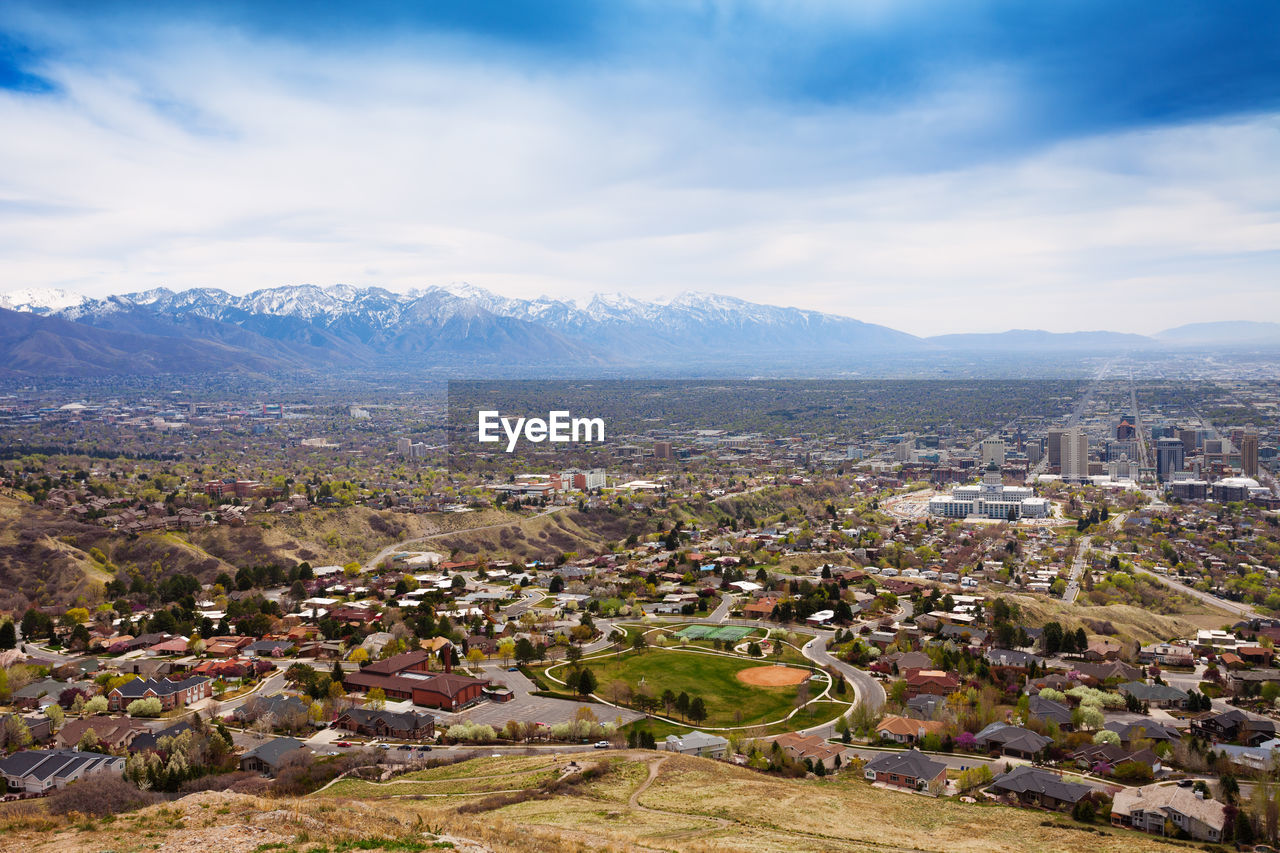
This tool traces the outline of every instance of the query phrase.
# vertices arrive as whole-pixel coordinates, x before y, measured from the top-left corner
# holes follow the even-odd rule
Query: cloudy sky
[[[1192,321],[1280,317],[1280,3],[870,0],[719,2],[688,0],[435,0],[423,3],[10,3],[0,4],[0,291],[50,286],[95,295],[156,287],[214,286],[237,292],[278,285],[347,283],[400,289],[464,281],[509,295],[584,298],[597,291],[661,299],[692,289],[843,314],[921,334],[1025,328],[1153,331]]]

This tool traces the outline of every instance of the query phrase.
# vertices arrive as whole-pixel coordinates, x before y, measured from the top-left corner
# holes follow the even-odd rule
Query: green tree
[[[585,697],[590,695],[597,689],[597,680],[593,673],[590,669],[584,668],[581,671],[577,684],[577,690],[578,694]]]
[[[689,702],[688,719],[697,724],[707,719],[707,711],[702,697],[696,696]]]

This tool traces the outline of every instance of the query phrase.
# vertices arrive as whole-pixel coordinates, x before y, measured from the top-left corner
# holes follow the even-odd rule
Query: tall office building
[[[1136,438],[1136,430],[1132,422],[1127,415],[1122,415],[1116,430],[1116,440],[1127,440]]]
[[[1172,478],[1173,472],[1182,470],[1184,463],[1184,448],[1183,443],[1180,439],[1170,438],[1163,438],[1158,441],[1156,450],[1157,460],[1157,477],[1160,482],[1169,482]]]
[[[1182,442],[1184,446],[1184,456],[1191,456],[1195,454],[1197,449],[1197,431],[1193,429],[1182,429],[1177,431],[1177,436]]]
[[[1056,467],[1060,468],[1062,463],[1061,446],[1062,435],[1068,430],[1060,428],[1050,428],[1047,434],[1047,446],[1046,450],[1048,458],[1048,463],[1050,467]]]
[[[1088,437],[1082,428],[1078,428],[1063,430],[1060,437],[1061,475],[1063,480],[1075,482],[1081,482],[1087,480],[1089,473]]]
[[[1256,429],[1249,428],[1244,431],[1241,441],[1241,468],[1245,477],[1254,478],[1258,477],[1258,435]]]
[[[990,465],[1002,466],[1006,458],[1006,446],[1003,439],[996,437],[990,437],[983,440],[981,444],[981,465],[984,470]]]

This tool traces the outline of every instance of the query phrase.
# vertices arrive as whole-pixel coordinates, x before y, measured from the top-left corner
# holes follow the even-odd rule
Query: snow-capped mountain
[[[27,288],[0,294],[0,308],[44,315],[70,308],[80,304],[86,299],[82,296],[58,289],[38,288]]]
[[[1156,339],[1106,333],[1008,332],[996,335],[954,335],[922,339],[885,327],[816,311],[759,304],[720,294],[685,292],[667,301],[645,301],[622,294],[597,294],[583,304],[548,297],[510,298],[462,282],[399,293],[375,287],[297,285],[263,289],[240,296],[214,287],[174,291],[162,288],[92,300],[59,291],[15,291],[0,298],[0,326],[0,349],[19,354],[37,372],[41,353],[57,355],[61,339],[77,341],[70,351],[88,354],[94,341],[143,341],[153,370],[165,364],[166,340],[174,359],[201,356],[222,366],[277,364],[292,370],[358,368],[393,369],[445,368],[460,374],[554,371],[562,375],[591,370],[638,370],[669,375],[721,373],[809,375],[853,371],[889,358],[931,360],[936,353],[950,353],[972,362],[974,352],[1017,350],[1034,353],[1133,349],[1161,345]],[[75,372],[76,357],[59,360],[62,372]]]
[[[817,351],[835,358],[887,346],[917,347],[920,340],[890,329],[819,312],[763,305],[716,294],[684,293],[666,303],[640,300],[621,294],[598,294],[583,306],[547,297],[528,299],[506,297],[463,282],[400,293],[374,287],[300,285],[269,288],[238,296],[214,287],[174,291],[162,288],[92,300],[68,300],[63,307],[49,312],[63,319],[120,332],[211,340],[272,357],[302,358],[318,366],[406,362],[423,356],[442,361],[531,364],[653,366],[752,361],[765,365]]]

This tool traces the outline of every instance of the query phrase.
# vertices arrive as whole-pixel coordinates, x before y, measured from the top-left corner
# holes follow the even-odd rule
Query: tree
[[[373,687],[366,693],[366,704],[371,708],[375,710],[380,710],[384,708],[386,703],[386,694],[384,689],[379,687]]]
[[[588,667],[581,670],[576,687],[577,693],[582,696],[588,696],[596,690],[597,686],[597,680],[592,671]]]
[[[677,697],[675,703],[675,707],[680,714],[682,719],[686,718],[690,708],[690,698],[687,693],[682,691]]]
[[[643,634],[638,632],[632,641],[632,648],[637,651],[642,651],[647,648],[648,644]]]
[[[1045,653],[1051,656],[1056,654],[1061,650],[1063,637],[1063,630],[1061,625],[1055,621],[1047,623],[1044,627],[1042,635]]]
[[[538,658],[538,654],[536,649],[529,639],[521,637],[515,642],[515,657],[518,663],[528,663]]]
[[[157,717],[162,713],[163,709],[160,699],[153,697],[136,699],[129,703],[126,709],[126,713],[132,717]]]
[[[703,722],[707,717],[707,711],[702,697],[696,696],[690,701],[688,711],[688,719],[697,724]]]
[[[485,659],[485,654],[479,647],[472,647],[467,653],[466,657],[469,664],[473,669],[477,668],[482,664]]]
[[[7,650],[15,648],[16,644],[16,629],[12,620],[6,620],[0,627],[0,650]]]
[[[108,708],[108,700],[103,696],[94,696],[86,701],[83,708],[84,714],[88,716],[103,714],[107,712]]]
[[[508,666],[515,653],[516,643],[510,639],[505,639],[499,642],[497,650],[499,657],[502,659],[504,668]]]
[[[27,725],[20,717],[11,714],[5,717],[3,727],[4,741],[5,747],[21,749],[30,746],[34,740]]]
[[[1083,627],[1076,629],[1075,636],[1075,651],[1082,654],[1088,647],[1088,642],[1087,635]]]

